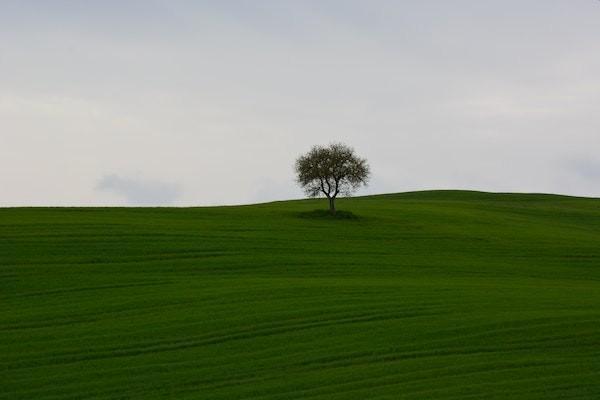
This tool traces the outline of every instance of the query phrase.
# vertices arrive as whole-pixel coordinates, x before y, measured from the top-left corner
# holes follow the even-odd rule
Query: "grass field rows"
[[[14,399],[306,399],[600,399],[600,200],[546,195],[492,194],[476,192],[432,191],[339,200],[339,209],[350,211],[357,217],[333,219],[312,211],[327,204],[317,200],[281,202],[249,206],[197,208],[28,208],[0,209],[0,399]]]

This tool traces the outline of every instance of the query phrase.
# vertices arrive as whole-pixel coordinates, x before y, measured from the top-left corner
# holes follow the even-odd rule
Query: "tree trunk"
[[[335,206],[335,199],[334,197],[330,197],[329,200],[329,210],[332,215],[335,215],[336,211]]]

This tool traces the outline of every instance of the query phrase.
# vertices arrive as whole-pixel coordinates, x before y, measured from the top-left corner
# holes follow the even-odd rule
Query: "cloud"
[[[303,191],[299,189],[295,181],[291,178],[287,180],[281,180],[281,181],[268,178],[261,178],[255,182],[256,189],[254,195],[250,200],[252,202],[259,202],[259,203],[272,201],[292,199],[303,198],[304,196]]]
[[[169,205],[174,203],[181,195],[181,188],[177,184],[153,180],[126,177],[122,177],[115,174],[107,175],[100,179],[96,187],[97,190],[111,192],[125,198],[128,204],[133,205],[148,206]]]
[[[591,163],[564,165],[572,157],[595,160],[600,143],[600,54],[596,38],[600,36],[600,2],[526,1],[483,2],[475,0],[411,2],[344,0],[192,2],[184,0],[77,2],[29,2],[0,0],[0,168],[0,204],[36,205],[161,204],[192,205],[235,204],[302,196],[293,180],[293,160],[314,145],[338,140],[353,146],[373,167],[373,181],[362,193],[440,188],[467,188],[497,191],[538,191],[600,196],[600,186]],[[100,179],[98,191],[89,177],[103,177],[108,171],[121,173]],[[126,171],[140,171],[141,180]]]
[[[570,160],[568,163],[568,168],[579,176],[586,179],[600,182],[600,161],[593,160],[589,159],[578,159],[574,160]]]

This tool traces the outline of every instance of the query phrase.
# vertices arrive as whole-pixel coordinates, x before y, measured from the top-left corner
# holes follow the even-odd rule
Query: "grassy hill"
[[[292,201],[249,206],[177,209],[0,209],[0,399],[264,399],[600,399],[600,200],[555,196],[443,191],[387,195],[339,200],[339,207],[359,217],[332,219],[311,211],[326,206],[324,201]]]

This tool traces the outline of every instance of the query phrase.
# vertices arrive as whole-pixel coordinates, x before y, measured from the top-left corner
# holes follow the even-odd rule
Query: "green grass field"
[[[359,217],[332,219],[310,211],[328,206],[324,200],[295,201],[236,207],[190,208],[0,209],[0,398],[9,399],[457,399],[600,399],[600,200],[544,195],[490,194],[476,192],[440,191],[341,199],[338,207]]]

